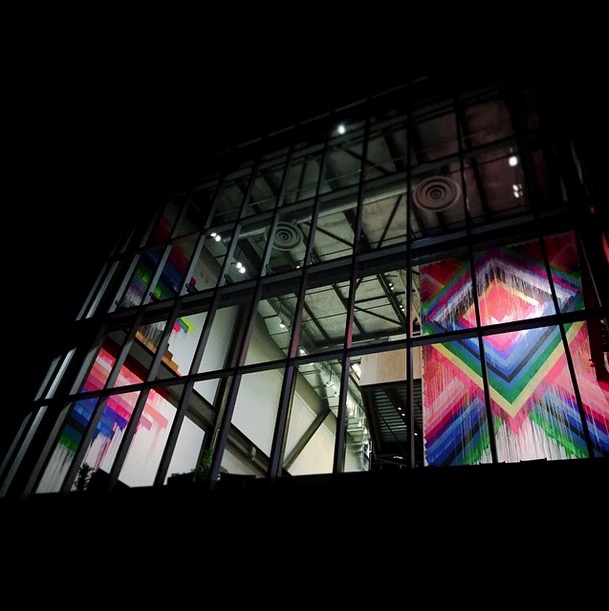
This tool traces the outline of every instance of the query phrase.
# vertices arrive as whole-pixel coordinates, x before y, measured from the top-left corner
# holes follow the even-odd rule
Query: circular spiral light
[[[435,176],[426,178],[418,184],[414,191],[413,198],[416,205],[425,210],[433,212],[441,212],[446,210],[455,204],[459,197],[460,193],[459,185],[453,180],[447,177],[441,176]]]
[[[298,226],[287,222],[280,222],[277,226],[273,243],[273,247],[282,251],[289,251],[293,249],[301,243],[303,239],[302,233]]]

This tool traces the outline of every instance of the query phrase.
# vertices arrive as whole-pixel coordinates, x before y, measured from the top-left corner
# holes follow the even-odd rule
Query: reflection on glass
[[[496,218],[522,214],[530,209],[530,202],[525,180],[521,159],[513,147],[502,147],[498,149],[482,152],[464,161],[464,178],[467,191],[468,210],[474,222],[487,223],[490,215]]]
[[[50,457],[36,490],[36,493],[59,492],[69,469],[73,461],[74,456],[79,447],[87,426],[98,403],[98,398],[82,399],[73,404],[63,426],[57,443]]]
[[[315,197],[321,162],[321,153],[318,148],[315,150],[302,153],[294,158],[288,170],[286,177],[285,202],[288,204]]]
[[[540,245],[537,239],[522,243],[482,251],[475,254],[475,264],[478,296],[480,307],[481,325],[487,325],[535,318],[556,313]],[[572,294],[573,287],[565,287],[566,291],[561,291],[560,301],[568,300]]]
[[[237,218],[241,207],[247,192],[250,175],[246,173],[240,177],[227,181],[221,190],[216,202],[216,207],[212,223],[214,226],[234,222]]]
[[[291,402],[286,444],[282,468],[290,475],[298,475],[324,473],[332,473],[336,439],[338,407],[341,384],[341,368],[339,363],[335,360],[306,364],[299,366]],[[363,446],[356,447],[355,444],[349,446],[345,461],[351,471],[362,464],[361,453]],[[354,398],[348,402],[350,407],[356,402]]]
[[[113,395],[107,399],[95,433],[83,460],[83,464],[87,463],[95,469],[101,469],[107,473],[111,470],[117,452],[125,430],[129,422],[139,395],[139,391],[131,392]]]
[[[367,162],[365,166],[365,180],[370,180],[376,178],[384,177],[407,169],[407,140],[406,129],[402,127],[396,128],[386,128],[370,135],[367,151]]]
[[[575,393],[559,329],[552,326],[485,337],[484,342],[499,462],[515,462],[523,460],[581,458],[589,455]],[[567,327],[567,335],[586,409],[589,416],[588,425],[592,424],[591,434],[599,451],[606,455],[609,448],[607,441],[607,418],[609,414],[607,398],[595,382],[590,366],[590,350],[586,325],[582,322]],[[597,420],[595,415],[603,415]]]
[[[82,464],[90,466],[94,472],[100,469],[108,473],[111,469],[125,429],[128,424],[139,393],[136,391],[113,395],[108,398],[102,409],[102,413],[88,446]],[[38,492],[58,492],[72,463],[74,456],[80,445],[95,411],[99,409],[97,397],[81,400],[73,404],[37,489]]]
[[[207,317],[207,312],[200,313],[178,318],[174,324],[169,339],[168,346],[163,359],[163,364],[159,371],[158,377],[169,377],[172,375],[184,375],[188,374],[193,357]]]
[[[496,141],[510,137],[513,133],[512,118],[506,101],[494,93],[490,93],[484,98],[478,99],[472,102],[465,102],[463,109],[463,119],[460,124],[463,131],[463,139],[469,148],[479,147]]]
[[[343,283],[342,289],[336,284],[324,286],[317,288],[309,288],[306,292],[300,332],[300,343],[306,350],[310,354],[333,348],[339,348],[344,346],[347,317],[345,299],[343,295],[346,291]]]
[[[191,234],[175,241],[171,246],[160,276],[156,284],[152,289],[153,300],[160,300],[173,298],[181,293],[185,282],[185,277],[196,242],[198,235]]]
[[[360,342],[367,343],[385,343],[389,338],[394,339],[404,338],[406,328],[405,305],[406,292],[405,285],[405,268],[391,271],[357,278],[354,308],[354,319],[352,337],[353,344]]]
[[[168,241],[171,236],[171,233],[185,200],[185,196],[178,196],[168,202],[161,215],[157,221],[151,232],[147,242],[147,246],[162,244]]]
[[[289,294],[262,300],[260,301],[252,335],[248,349],[246,360],[246,364],[270,361],[285,358],[288,352],[293,326],[292,322],[296,305],[296,295]]]
[[[227,282],[233,283],[257,277],[260,273],[267,239],[268,227],[271,221],[271,216],[260,219],[258,216],[256,222],[244,223],[239,231],[238,239],[232,260],[226,270]]]
[[[280,189],[284,169],[283,164],[257,173],[255,177],[250,198],[243,216],[255,215],[272,210],[275,206]]]
[[[452,257],[420,266],[418,270],[419,280],[419,291],[421,314],[420,322],[425,335],[476,327],[476,323],[469,258],[465,255],[457,257]]]
[[[222,466],[227,473],[263,475],[270,455],[284,374],[284,369],[280,368],[244,374],[241,378],[231,422],[231,430],[226,450],[222,458]]]
[[[191,194],[187,206],[186,214],[178,219],[178,224],[173,234],[177,237],[193,233],[197,233],[203,230],[208,216],[212,208],[215,193],[216,185],[207,185],[206,187],[195,189]]]
[[[323,202],[320,206],[319,215],[315,235],[314,247],[312,255],[312,263],[321,262],[345,256],[351,255],[353,250],[354,238],[353,228],[357,205],[357,197],[353,197],[346,201]]]
[[[124,386],[141,383],[146,377],[152,363],[152,356],[156,352],[159,340],[167,321],[163,321],[158,323],[142,325],[137,331],[135,340],[132,342],[127,356],[114,383],[114,387]],[[164,358],[164,362],[169,365],[171,364]]]
[[[197,468],[209,456],[211,448],[206,447],[208,433],[213,429],[217,416],[222,404],[222,392],[230,383],[230,378],[223,379],[213,378],[213,379],[196,382],[190,395],[186,412],[183,418],[167,472],[165,481],[174,474],[188,473]]]
[[[363,405],[363,400],[359,388],[359,377],[356,372],[360,370],[353,367],[358,364],[352,361],[352,368],[346,396],[346,428],[343,472],[350,472],[369,471],[371,464],[371,456],[370,433],[368,428],[367,417]]]
[[[407,199],[404,184],[396,187],[374,188],[367,189],[364,194],[362,214],[362,228],[366,243],[362,245],[363,248],[372,250],[398,243],[404,242],[406,238],[406,225],[407,215],[406,211]]]
[[[175,448],[170,461],[165,482],[167,484],[167,479],[173,475],[190,472],[196,468],[200,458],[206,434],[206,429],[202,427],[196,414],[193,415],[189,412],[182,421]]]
[[[192,293],[210,288],[215,287],[218,282],[219,277],[231,238],[231,235],[225,231],[218,229],[210,233],[205,239],[196,256],[196,261],[192,276],[188,281],[187,292]]]
[[[175,474],[188,473],[195,469],[197,465],[205,437],[206,433],[196,422],[187,415],[182,422],[175,449],[167,472],[166,483],[168,478]]]
[[[361,173],[363,145],[360,138],[355,143],[352,138],[331,144],[326,156],[325,170],[321,193],[327,193],[358,184]]]
[[[419,230],[423,226],[425,234],[432,235],[454,231],[465,226],[465,200],[458,161],[453,161],[436,170],[431,174],[418,175],[413,181],[412,212],[412,225]]]
[[[272,242],[269,265],[269,273],[277,273],[303,267],[310,228],[311,210],[311,203],[305,206],[293,207],[281,214],[278,220]]]
[[[560,312],[572,312],[584,309],[584,296],[582,284],[580,263],[577,248],[575,232],[570,232],[545,238],[545,247],[549,262],[554,286],[559,306]]]
[[[585,415],[587,427],[593,448],[593,457],[609,457],[609,328],[606,320],[596,318],[588,322],[573,323],[567,327],[567,337]],[[567,383],[563,381],[563,387],[568,388]],[[586,456],[582,451],[577,454]]]
[[[242,330],[239,324],[239,320],[240,307],[236,305],[219,308],[214,317],[209,336],[204,350],[202,360],[197,372],[206,372],[220,370],[226,366],[228,357],[231,353],[232,344],[236,341],[236,337],[240,334]]]
[[[105,337],[101,346],[82,386],[81,392],[94,392],[102,389],[105,385],[109,375],[115,363],[126,336],[123,331],[111,333]]]
[[[474,338],[461,341],[455,341],[423,346],[422,352],[423,360],[422,397],[425,450],[425,463],[432,466],[469,465],[492,462],[489,433],[481,372],[478,340]]]
[[[175,407],[170,400],[169,391],[163,389],[159,391],[152,389],[148,396],[120,473],[119,480],[130,487],[152,485],[161,459],[163,450],[175,415]]]
[[[163,250],[162,246],[143,252],[140,257],[135,270],[123,295],[117,304],[121,307],[127,307],[140,305],[147,294],[148,288],[162,255]]]
[[[417,165],[451,156],[457,154],[459,149],[457,138],[457,124],[454,112],[450,111],[441,114],[417,120],[414,126],[412,141],[412,150],[413,162]]]
[[[529,151],[529,166],[531,170],[529,176],[531,182],[530,185],[535,195],[535,202],[539,204],[541,208],[553,208],[562,206],[569,198],[563,183],[556,172],[551,169],[552,162],[546,159],[546,154],[541,148],[539,144],[539,149]]]
[[[353,366],[355,371],[361,392],[364,397],[370,428],[373,432],[375,458],[379,461],[397,464],[402,466],[410,464],[410,450],[413,443],[414,463],[416,467],[424,466],[423,430],[421,381],[422,373],[422,349],[418,347],[411,350],[411,362],[406,361],[408,354],[406,348],[362,355],[360,363]],[[413,427],[411,427],[410,394],[412,392],[413,419]],[[412,383],[408,383],[409,367],[412,371]]]

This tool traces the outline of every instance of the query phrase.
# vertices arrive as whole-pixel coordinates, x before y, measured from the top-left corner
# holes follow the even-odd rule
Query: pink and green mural
[[[87,463],[95,470],[100,469],[110,471],[139,395],[138,390],[113,395],[107,399],[90,441],[83,463]],[[139,466],[130,483],[151,484],[154,476],[154,469],[159,457],[154,449],[162,446],[170,427],[175,410],[165,397],[153,390],[148,397],[137,426],[133,447],[137,447]],[[77,401],[72,407],[67,417],[55,448],[38,488],[38,492],[54,492],[59,490],[97,407],[99,398],[90,398]],[[103,388],[115,361],[116,347],[107,341],[100,351],[81,389],[83,393],[99,391]],[[130,359],[121,369],[116,386],[126,386],[141,383],[143,378],[135,362]],[[132,468],[131,462],[128,457],[125,467]],[[121,480],[125,479],[121,472]]]
[[[426,463],[435,466],[491,463],[490,432],[492,428],[499,462],[513,462],[523,460],[580,458],[589,456],[584,425],[588,431],[595,456],[609,456],[609,385],[604,371],[600,373],[591,353],[588,323],[581,321],[566,325],[565,334],[581,400],[580,410],[560,329],[556,326],[543,326],[483,336],[482,347],[476,337],[437,343],[423,347],[422,381]],[[481,325],[486,325],[539,318],[556,311],[539,241],[485,250],[473,257]],[[423,333],[430,335],[447,331],[470,330],[477,325],[469,258],[438,261],[421,268],[421,318]],[[550,265],[558,309],[563,313],[583,309],[583,293],[574,235],[564,234],[546,240],[545,246]],[[485,367],[493,423],[489,428],[486,406],[482,362]]]

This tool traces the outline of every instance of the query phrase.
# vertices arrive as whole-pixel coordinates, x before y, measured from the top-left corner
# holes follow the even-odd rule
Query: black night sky
[[[8,277],[15,320],[12,375],[22,384],[26,369],[46,368],[48,351],[69,323],[73,321],[101,265],[122,229],[134,221],[140,211],[162,204],[168,195],[196,183],[197,177],[205,175],[204,156],[287,126],[396,84],[396,79],[379,77],[362,80],[332,78],[275,78],[258,74],[224,75],[216,73],[205,76],[170,70],[141,70],[136,74],[125,70],[101,68],[87,71],[65,68],[54,70],[46,66],[14,75],[9,101],[2,125],[3,165],[8,178],[3,185],[11,213],[9,224],[15,226],[15,240],[9,243]]]

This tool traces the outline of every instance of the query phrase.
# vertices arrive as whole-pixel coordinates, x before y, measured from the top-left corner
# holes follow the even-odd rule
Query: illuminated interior
[[[287,146],[274,145],[253,160],[245,155],[171,200],[114,257],[85,305],[83,321],[100,316],[104,321],[94,341],[79,347],[80,368],[58,369],[38,403],[51,436],[39,453],[28,484],[36,493],[72,491],[83,466],[108,477],[109,485],[166,487],[175,477],[207,464],[211,482],[231,475],[271,479],[395,468],[413,469],[544,460],[567,460],[609,456],[609,376],[607,326],[597,288],[599,275],[607,274],[607,260],[596,260],[574,221],[567,187],[538,129],[544,115],[529,91],[516,91],[526,116],[515,115],[513,100],[489,84],[452,96],[434,96],[404,111],[411,94],[398,90],[378,99],[371,115],[367,106],[326,123],[318,141],[295,129]]]

